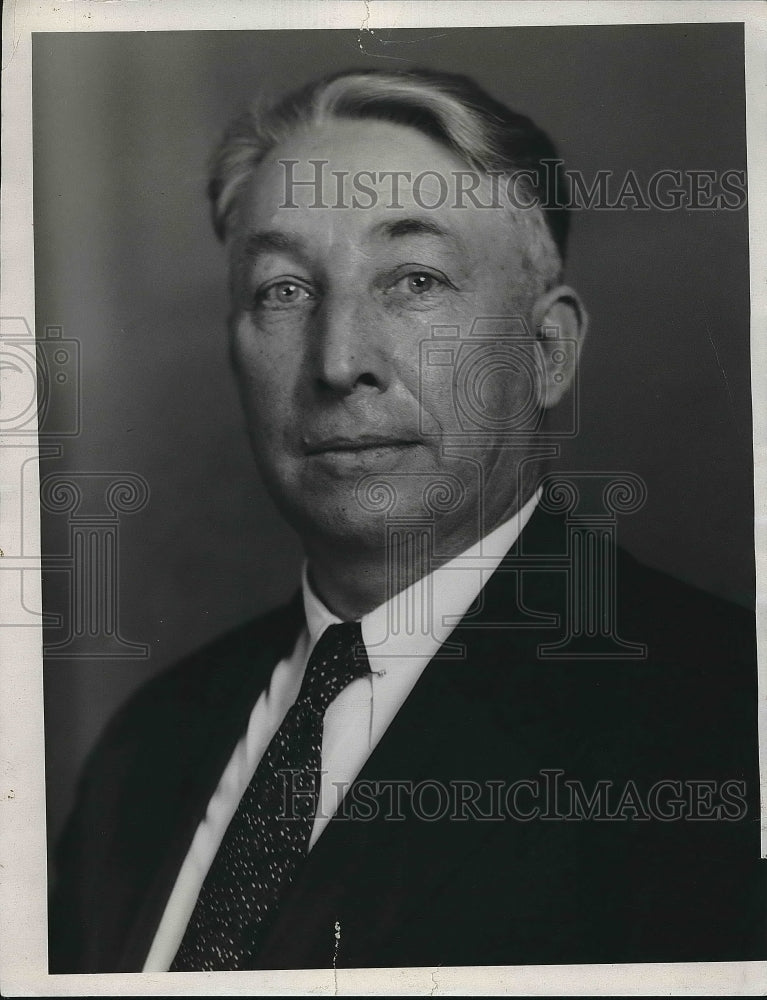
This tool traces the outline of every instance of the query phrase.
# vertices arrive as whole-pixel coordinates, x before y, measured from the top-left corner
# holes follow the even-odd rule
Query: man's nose
[[[345,395],[365,387],[385,392],[390,380],[390,360],[387,355],[383,333],[368,307],[353,297],[328,294],[323,300],[314,317],[315,327],[312,335],[315,371],[318,384],[326,390]]]

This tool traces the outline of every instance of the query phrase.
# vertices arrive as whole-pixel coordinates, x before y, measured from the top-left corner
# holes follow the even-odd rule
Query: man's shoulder
[[[197,726],[210,723],[226,715],[246,697],[255,698],[267,682],[271,671],[280,658],[290,652],[301,624],[300,594],[292,601],[231,629],[161,671],[138,688],[112,717],[97,747],[96,753],[108,745],[114,750],[139,738],[146,744],[155,730],[165,739],[168,732],[193,734]]]
[[[505,662],[498,650],[505,641],[512,645],[529,690],[545,690],[549,703],[559,706],[561,726],[580,714],[582,728],[614,727],[615,739],[661,750],[668,756],[689,746],[736,746],[742,760],[751,760],[756,746],[757,670],[755,612],[644,563],[615,543],[614,532],[568,531],[566,520],[543,512],[516,550],[509,554],[488,603],[494,621],[516,614],[523,624],[489,635],[496,655],[489,663]],[[521,669],[500,674],[511,684]],[[711,732],[719,733],[720,740],[711,740]]]
[[[743,654],[748,659],[755,657],[755,637],[756,621],[754,608],[712,593],[676,576],[643,563],[624,549],[616,547],[615,574],[615,590],[618,614],[627,626],[644,630],[653,637],[658,645],[677,645],[707,653],[707,659],[714,653],[726,654],[726,660]]]
[[[58,886],[53,907],[52,962],[59,971],[94,970],[104,958],[88,957],[83,948],[101,948],[100,938],[108,942],[109,962],[123,949],[126,927],[120,922],[141,905],[163,858],[172,856],[202,814],[254,704],[279,659],[289,650],[301,625],[295,602],[231,630],[163,671],[139,688],[110,720],[88,756],[79,779],[76,803],[57,845]],[[79,940],[84,913],[93,921],[86,944]]]
[[[565,603],[576,594],[593,607],[605,609],[630,626],[670,640],[675,635],[684,635],[688,639],[735,634],[746,638],[754,636],[755,616],[752,593],[742,595],[742,603],[721,597],[639,559],[618,543],[613,529],[600,525],[595,528],[586,522],[572,534],[566,519],[560,515],[537,509],[506,564],[513,569],[515,559],[521,556],[520,571],[523,578],[529,574],[533,592],[542,596],[555,595]]]

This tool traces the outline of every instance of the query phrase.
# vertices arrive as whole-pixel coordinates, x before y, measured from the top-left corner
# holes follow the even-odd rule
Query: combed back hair
[[[252,172],[270,150],[299,128],[320,124],[332,119],[377,120],[412,127],[446,147],[473,169],[485,173],[492,171],[508,176],[518,171],[530,172],[519,177],[527,199],[534,195],[536,208],[509,208],[527,231],[525,268],[535,277],[536,293],[558,281],[565,255],[569,214],[564,206],[565,176],[550,138],[529,119],[498,102],[466,76],[421,69],[397,70],[356,70],[330,75],[296,90],[272,105],[260,104],[232,122],[212,160],[208,191],[216,234],[222,241],[236,222],[239,197]]]

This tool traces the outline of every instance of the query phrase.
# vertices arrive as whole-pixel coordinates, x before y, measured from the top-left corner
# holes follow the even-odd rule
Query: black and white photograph
[[[141,1],[67,19],[26,36],[25,130],[2,141],[27,160],[4,181],[2,349],[2,616],[9,733],[2,841],[10,863],[1,919],[9,932],[4,995],[67,995],[98,982],[99,995],[313,992],[436,995],[467,982],[469,993],[763,993],[767,964],[767,867],[760,774],[760,674],[764,560],[764,189],[754,117],[765,123],[757,4],[658,4],[633,21],[606,3],[558,22],[514,16],[534,4],[285,4],[285,15],[222,7],[217,24],[181,2],[166,21]]]

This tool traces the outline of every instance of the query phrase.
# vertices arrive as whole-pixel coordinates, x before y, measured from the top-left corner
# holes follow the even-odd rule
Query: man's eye
[[[256,295],[256,305],[265,308],[276,309],[287,308],[301,304],[314,298],[312,292],[305,286],[292,281],[280,281],[272,284],[260,290]]]
[[[436,290],[444,284],[433,275],[425,272],[413,272],[400,279],[397,283],[401,288],[415,295],[421,295]]]

